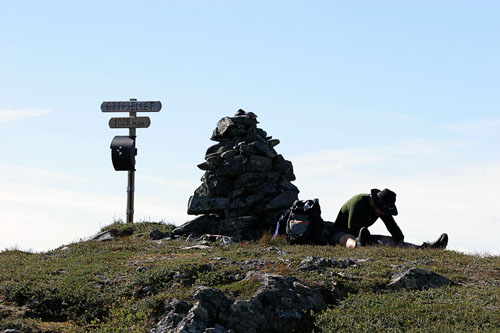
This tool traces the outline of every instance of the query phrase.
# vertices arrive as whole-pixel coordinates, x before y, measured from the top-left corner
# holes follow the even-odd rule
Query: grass
[[[499,295],[490,293],[495,291],[476,287],[469,289],[457,287],[445,287],[420,291],[374,292],[351,294],[336,307],[327,310],[318,316],[316,323],[321,332],[344,331],[372,332],[377,331],[394,331],[398,332],[411,331],[442,332],[455,331],[459,332],[486,331],[495,332],[499,330],[500,313],[498,307]]]
[[[195,287],[202,285],[218,288],[233,299],[249,299],[257,290],[260,284],[254,279],[243,280],[248,271],[257,270],[296,277],[309,286],[335,284],[343,291],[344,297],[321,313],[311,313],[305,326],[317,332],[346,331],[483,331],[500,332],[500,257],[483,257],[467,255],[452,251],[423,250],[376,247],[354,249],[326,246],[287,245],[284,239],[273,240],[266,236],[259,242],[242,242],[229,247],[213,246],[208,249],[180,249],[190,244],[179,239],[160,244],[149,239],[149,228],[155,228],[168,233],[174,226],[163,223],[144,223],[126,224],[117,222],[103,228],[103,232],[113,230],[116,240],[105,242],[83,241],[43,253],[30,253],[13,249],[0,252],[0,330],[15,328],[24,331],[61,332],[95,331],[104,332],[144,332],[154,327],[161,317],[164,304],[174,297],[191,301]],[[446,276],[456,282],[456,286],[418,291],[393,291],[385,288],[392,275],[406,267],[420,267]],[[300,262],[309,255],[335,259],[363,259],[356,265],[345,268],[329,268],[323,273],[297,271]]]

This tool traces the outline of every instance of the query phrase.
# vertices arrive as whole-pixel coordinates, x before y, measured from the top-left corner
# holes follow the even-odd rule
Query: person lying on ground
[[[330,243],[335,245],[339,244],[346,247],[351,248],[368,245],[380,244],[384,245],[406,247],[422,247],[439,248],[444,249],[448,241],[448,236],[445,232],[435,242],[426,242],[419,246],[409,243],[404,242],[404,235],[399,227],[393,217],[399,214],[395,205],[396,198],[396,194],[387,188],[382,191],[373,188],[369,194],[359,194],[354,196],[345,203],[340,210],[329,236]],[[384,223],[391,236],[375,235],[371,235],[368,228],[376,222],[379,216]]]

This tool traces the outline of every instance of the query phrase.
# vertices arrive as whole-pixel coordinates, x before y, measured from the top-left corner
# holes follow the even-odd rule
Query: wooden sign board
[[[109,120],[109,127],[112,128],[147,128],[149,127],[151,122],[149,117],[114,117]]]
[[[158,112],[161,110],[162,106],[160,101],[110,101],[106,102],[106,101],[101,104],[101,111],[104,112]]]

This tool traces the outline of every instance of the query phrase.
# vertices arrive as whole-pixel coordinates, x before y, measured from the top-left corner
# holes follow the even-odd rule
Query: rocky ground
[[[231,238],[218,235],[205,235],[188,239],[174,236],[171,225],[148,223],[134,224],[112,224],[92,239],[68,245],[46,253],[29,253],[11,250],[0,252],[0,332],[68,332],[83,331],[132,332],[236,332],[381,331],[500,331],[500,258],[470,256],[450,251],[373,247],[350,249],[328,246],[289,246],[284,239],[272,240],[267,236],[256,242],[236,242]]]

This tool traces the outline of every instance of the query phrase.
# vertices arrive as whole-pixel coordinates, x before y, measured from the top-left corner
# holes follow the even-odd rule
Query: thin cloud
[[[0,234],[0,249],[12,247],[29,248],[39,251],[44,251],[87,235],[96,233],[100,226],[107,225],[118,217],[124,219],[126,204],[124,191],[110,190],[101,186],[87,186],[94,181],[67,173],[4,163],[0,163],[0,201],[2,220],[7,222]],[[191,191],[194,186],[186,184],[181,180],[170,181],[166,179],[145,176],[145,180],[168,187],[168,191],[162,190],[163,186],[153,186],[161,188],[156,192],[150,191],[146,184],[141,184],[141,190],[135,201],[135,221],[152,218],[153,222],[163,220],[172,223],[180,224],[193,218],[186,214],[187,195],[177,195],[189,188]],[[47,235],[47,230],[52,230]],[[138,179],[143,180],[142,175]]]
[[[31,205],[41,205],[47,207],[60,207],[69,209],[74,208],[82,208],[106,211],[110,207],[114,207],[119,206],[121,202],[121,198],[116,195],[102,194],[97,193],[39,186],[16,185],[8,184],[3,184],[2,189],[2,193],[0,193],[0,199],[3,203],[24,204],[27,208]]]
[[[184,180],[172,179],[168,179],[157,177],[138,175],[137,179],[147,181],[162,185],[176,190],[185,190],[190,191],[200,185],[200,182],[188,181]]]
[[[1,181],[4,174],[6,179],[13,179],[15,174],[18,178],[35,177],[55,180],[66,181],[70,181],[82,183],[88,183],[90,179],[86,179],[72,175],[60,172],[58,172],[42,169],[27,167],[23,166],[4,163],[0,163],[0,179]]]
[[[439,127],[440,129],[456,133],[464,136],[471,137],[480,137],[482,138],[492,136],[498,136],[500,132],[500,118],[490,118],[488,119],[479,119],[465,122],[444,124]]]
[[[320,198],[323,219],[334,221],[342,204],[351,196],[357,193],[366,193],[372,188],[389,187],[398,193],[398,206],[400,213],[397,220],[406,236],[417,243],[434,240],[441,232],[447,232],[450,237],[450,247],[469,248],[489,253],[500,254],[500,248],[495,237],[498,233],[498,218],[497,202],[500,197],[500,160],[491,160],[487,163],[472,159],[468,159],[461,155],[448,154],[449,141],[433,142],[415,141],[383,148],[367,148],[335,150],[298,155],[292,160],[297,178],[294,183],[301,191],[299,195],[300,199]],[[373,233],[388,234],[382,222],[373,226]],[[477,233],[482,235],[479,240],[470,237],[471,222]],[[463,152],[466,156],[468,151]]]
[[[381,116],[388,118],[405,121],[415,122],[416,121],[420,121],[421,119],[412,115],[407,114],[403,113],[391,112],[379,112],[378,114]]]
[[[392,146],[382,147],[374,147],[347,149],[336,149],[317,152],[305,153],[292,156],[291,160],[296,170],[302,173],[308,179],[310,175],[322,174],[326,175],[341,174],[343,178],[348,173],[354,173],[371,177],[374,171],[388,170],[392,172],[395,163],[403,164],[406,163],[404,170],[415,169],[419,166],[415,164],[415,160],[424,160],[433,159],[441,155],[446,146],[446,142],[438,143],[427,140],[410,140]]]
[[[13,110],[5,109],[0,109],[0,123],[8,122],[9,121],[22,119],[34,117],[46,114],[52,112],[52,110],[48,109],[35,109],[28,108],[24,109]]]

